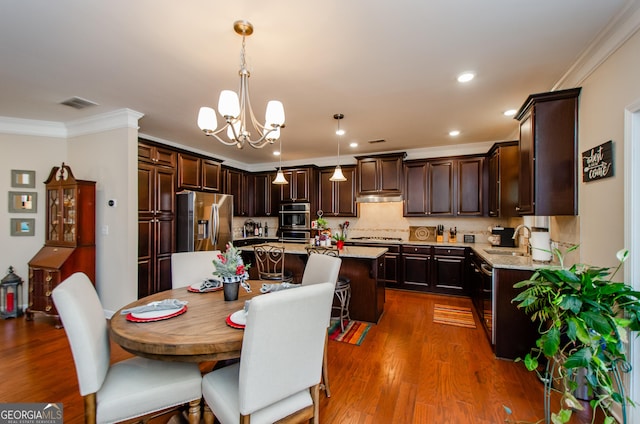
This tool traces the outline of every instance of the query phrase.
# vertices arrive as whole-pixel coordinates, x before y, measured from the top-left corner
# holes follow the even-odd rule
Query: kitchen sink
[[[515,256],[527,256],[527,252],[508,250],[488,249],[484,249],[485,252],[491,255]]]

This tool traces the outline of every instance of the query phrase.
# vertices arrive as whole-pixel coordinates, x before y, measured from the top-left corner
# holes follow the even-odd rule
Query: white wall
[[[68,162],[77,178],[96,181],[96,287],[105,310],[113,312],[137,298],[137,130],[130,128],[120,128],[112,130],[70,138],[68,142],[69,149]],[[115,199],[117,206],[110,208],[107,204],[109,199]]]
[[[67,153],[66,141],[60,138],[20,135],[0,134],[0,169],[4,170],[0,174],[0,278],[4,277],[9,266],[13,266],[16,274],[24,280],[23,291],[23,302],[28,302],[28,262],[39,250],[44,245],[45,231],[45,187],[43,183],[47,178],[52,168],[59,165],[66,159]],[[37,193],[37,210],[36,214],[28,213],[8,213],[8,191],[28,191]],[[10,218],[35,218],[35,236],[10,236]],[[17,188],[11,187],[11,170],[35,170],[35,188]]]
[[[580,100],[579,131],[579,153],[610,140],[614,141],[614,155],[615,177],[580,184],[579,195],[581,262],[605,266],[616,265],[615,253],[624,246],[624,115],[625,107],[640,99],[640,33],[636,33],[588,77],[583,82]]]

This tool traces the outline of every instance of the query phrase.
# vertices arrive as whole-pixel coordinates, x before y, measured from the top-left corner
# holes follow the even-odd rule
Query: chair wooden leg
[[[204,407],[204,420],[205,424],[213,424],[214,422],[215,418],[210,408],[206,403],[206,401],[205,400]]]
[[[201,415],[200,406],[200,399],[195,399],[197,400],[190,401],[189,404],[189,423],[192,424],[199,424],[200,422]]]
[[[328,341],[328,331],[325,337],[325,342],[323,355],[322,374],[322,383],[321,385],[324,390],[327,397],[331,396],[329,384],[328,369],[328,357],[327,353]]]
[[[240,424],[250,424],[250,415],[244,415],[240,414]]]
[[[319,385],[314,385],[311,389],[311,394],[314,408],[312,420],[313,424],[319,424]]]
[[[96,424],[96,393],[92,393],[84,396],[85,420],[86,424]]]

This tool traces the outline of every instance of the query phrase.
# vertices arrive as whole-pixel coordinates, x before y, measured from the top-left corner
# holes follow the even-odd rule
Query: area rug
[[[329,330],[329,339],[332,340],[356,345],[360,345],[364,339],[371,326],[370,324],[357,321],[349,321],[345,326],[344,332],[341,331],[340,320],[332,320]]]
[[[434,315],[433,322],[443,324],[471,328],[476,328],[473,314],[470,308],[464,307],[446,305],[434,304]]]

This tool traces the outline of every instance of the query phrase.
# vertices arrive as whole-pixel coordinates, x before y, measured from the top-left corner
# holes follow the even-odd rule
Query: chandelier
[[[338,142],[337,165],[332,176],[331,176],[329,180],[332,181],[342,182],[347,180],[345,176],[343,175],[340,164],[340,137],[344,134],[344,130],[340,130],[340,120],[344,119],[344,114],[334,114],[333,118],[337,120],[338,124],[338,128],[336,132]]]
[[[242,47],[240,57],[241,64],[239,72],[240,80],[239,94],[230,90],[223,90],[220,94],[218,105],[218,111],[225,121],[225,125],[216,131],[217,125],[216,111],[209,107],[201,107],[198,116],[198,126],[207,136],[211,136],[227,146],[235,145],[241,149],[246,143],[255,148],[261,148],[278,140],[280,136],[280,129],[285,127],[285,118],[283,105],[280,101],[272,100],[268,102],[265,115],[265,125],[260,124],[254,114],[250,101],[248,81],[250,74],[246,67],[245,56],[245,38],[253,33],[253,25],[249,22],[244,20],[234,21],[234,29],[236,33],[242,36]],[[259,138],[252,140],[249,128],[249,119],[251,124],[256,131]],[[226,129],[226,139],[219,136]]]

